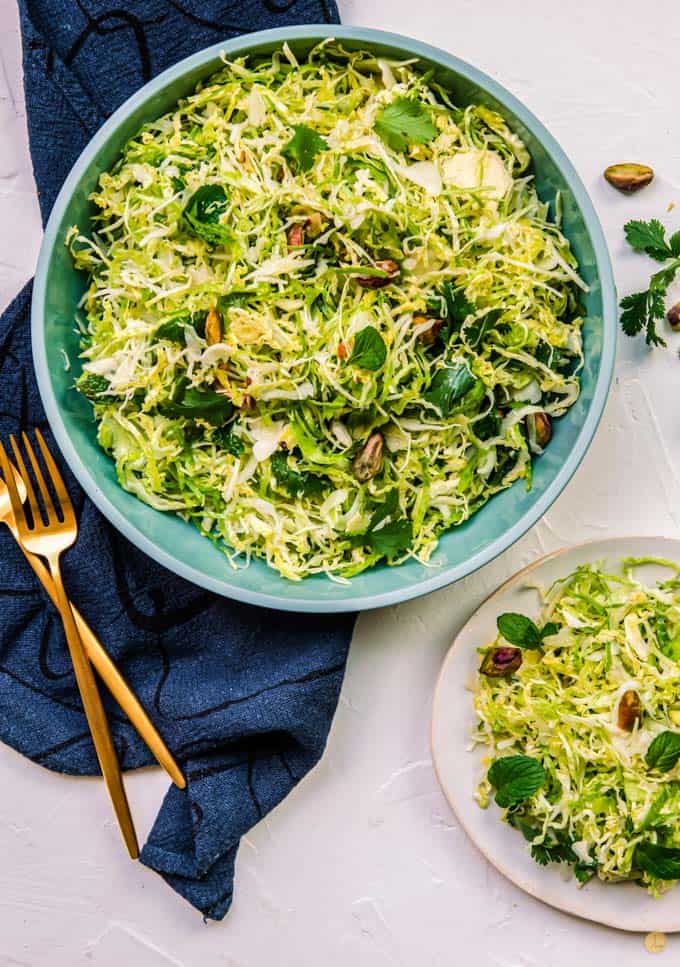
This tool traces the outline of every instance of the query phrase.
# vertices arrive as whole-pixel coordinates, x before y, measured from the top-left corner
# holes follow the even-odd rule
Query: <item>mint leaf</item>
[[[409,143],[422,144],[428,143],[436,137],[437,132],[429,111],[421,102],[402,97],[398,97],[391,103],[382,108],[378,114],[374,125],[377,133],[386,144],[396,152],[405,152]]]
[[[543,766],[537,759],[523,755],[514,755],[495,759],[488,771],[487,776],[489,782],[496,790],[495,801],[501,808],[508,808],[530,797],[544,785],[546,776]]]
[[[185,326],[191,324],[191,315],[187,312],[181,312],[169,317],[160,324],[156,330],[155,335],[155,339],[159,340],[163,339],[180,344],[184,344],[185,340]]]
[[[655,768],[663,772],[667,772],[674,768],[680,758],[680,734],[667,730],[655,736],[649,746],[645,758],[646,764],[651,768]]]
[[[477,382],[466,363],[455,363],[446,365],[438,370],[433,377],[428,390],[424,395],[424,399],[440,412],[441,417],[448,417],[455,402],[462,398]]]
[[[171,417],[184,418],[193,420],[201,419],[216,426],[226,423],[233,413],[233,406],[229,398],[224,394],[211,389],[201,389],[189,387],[186,379],[181,379],[175,387],[169,400],[162,404],[160,408],[163,413]]]
[[[639,843],[635,850],[633,858],[633,866],[648,873],[652,877],[664,880],[671,880],[680,879],[680,848],[674,847],[667,847],[651,843]]]
[[[328,145],[325,139],[314,130],[304,125],[293,125],[294,135],[282,150],[282,154],[293,161],[300,171],[309,171],[313,166],[316,158],[319,153],[328,149]]]
[[[354,342],[353,350],[349,362],[364,369],[375,371],[381,368],[385,361],[387,353],[385,342],[377,329],[372,326],[366,326],[357,333]]]
[[[501,635],[511,644],[530,649],[538,649],[541,643],[542,635],[535,623],[525,615],[514,613],[504,613],[497,617],[497,628]]]
[[[540,629],[540,635],[542,640],[559,632],[559,625],[554,622],[548,622]]]
[[[673,256],[673,252],[666,240],[665,229],[659,220],[653,219],[647,222],[638,220],[629,221],[624,227],[626,238],[631,247],[636,251],[645,253],[656,260],[664,261]]]
[[[223,186],[219,184],[207,184],[196,190],[185,205],[182,215],[182,221],[185,228],[189,233],[211,245],[216,246],[224,243],[230,240],[231,234],[227,228],[219,222],[227,208],[228,198]]]

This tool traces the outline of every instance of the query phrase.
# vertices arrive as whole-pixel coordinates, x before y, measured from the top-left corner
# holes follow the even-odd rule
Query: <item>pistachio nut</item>
[[[678,302],[668,310],[667,319],[671,327],[675,331],[680,331],[680,302]]]
[[[384,440],[382,435],[379,431],[375,431],[369,437],[366,443],[354,459],[353,466],[354,475],[357,480],[362,483],[367,481],[376,475],[381,470]]]
[[[604,173],[605,179],[614,187],[623,193],[634,193],[649,184],[654,179],[654,172],[652,168],[646,165],[634,163],[620,163],[609,166]]]
[[[626,731],[631,732],[637,722],[641,721],[642,715],[642,707],[639,695],[636,690],[630,689],[623,693],[618,706],[618,727]]]
[[[221,342],[222,338],[222,317],[216,306],[209,310],[206,318],[205,331],[205,337],[208,345],[213,345]]]
[[[413,326],[419,326],[427,322],[431,322],[430,328],[425,329],[418,334],[418,339],[422,345],[429,346],[434,344],[440,331],[444,324],[444,320],[437,318],[433,318],[418,314],[413,316]]]
[[[535,442],[536,447],[542,450],[550,441],[552,434],[552,430],[550,417],[546,413],[538,412],[529,415],[527,418],[527,423],[530,435],[530,441]]]
[[[301,247],[304,243],[304,225],[297,223],[291,226],[290,226],[287,232],[287,243],[289,247]]]
[[[486,653],[480,667],[480,673],[490,677],[499,677],[508,676],[520,668],[522,661],[522,652],[520,648],[509,646],[499,646],[491,649]]]
[[[374,267],[387,274],[383,276],[357,276],[356,280],[361,287],[375,289],[382,288],[388,285],[398,277],[400,273],[399,263],[391,259],[377,260]]]

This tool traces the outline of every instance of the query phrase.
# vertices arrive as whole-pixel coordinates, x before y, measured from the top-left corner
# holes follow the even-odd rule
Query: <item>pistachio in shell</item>
[[[413,316],[413,326],[419,326],[427,322],[431,322],[430,327],[420,332],[417,337],[420,343],[425,346],[430,346],[435,343],[438,335],[444,324],[444,320],[437,318],[433,318],[418,314]]]
[[[303,246],[305,238],[304,227],[301,223],[297,223],[291,226],[290,226],[287,232],[287,243],[290,248]]]
[[[680,302],[678,302],[667,311],[667,319],[671,327],[675,331],[680,331]]]
[[[642,707],[639,695],[636,690],[630,689],[623,693],[620,700],[618,708],[618,727],[626,731],[631,732],[637,722],[641,721],[642,715]]]
[[[222,317],[217,308],[214,307],[209,310],[206,318],[205,331],[205,337],[208,345],[214,345],[221,342],[222,338]]]
[[[359,452],[355,458],[353,464],[354,477],[360,482],[364,483],[376,475],[380,470],[382,462],[384,439],[382,435],[379,431],[375,431],[369,437],[366,443]]]
[[[527,422],[531,436],[535,442],[536,447],[541,451],[549,443],[552,435],[552,429],[550,417],[545,412],[538,412],[528,415]]]
[[[522,665],[522,652],[520,648],[511,646],[500,646],[492,648],[486,652],[480,667],[480,673],[490,677],[504,677],[513,674]]]
[[[391,259],[384,259],[375,262],[375,267],[386,274],[383,276],[357,276],[356,280],[359,285],[365,288],[375,289],[387,286],[399,276],[400,272],[399,264],[395,261]]]
[[[646,165],[635,163],[620,163],[608,166],[604,173],[605,179],[615,188],[624,193],[631,194],[641,189],[650,183],[654,177],[654,172],[652,168]]]

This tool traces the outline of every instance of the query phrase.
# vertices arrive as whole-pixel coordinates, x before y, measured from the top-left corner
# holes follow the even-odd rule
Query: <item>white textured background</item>
[[[213,967],[438,965],[471,964],[488,967],[570,967],[579,963],[631,967],[649,959],[641,936],[621,934],[564,916],[521,894],[485,863],[456,825],[432,775],[428,738],[431,697],[440,662],[457,627],[487,592],[534,557],[565,544],[605,535],[680,533],[679,336],[670,335],[669,350],[646,353],[644,346],[621,337],[615,383],[601,428],[578,474],[544,520],[509,552],[466,581],[421,600],[363,617],[357,628],[344,689],[325,758],[312,775],[243,842],[238,860],[234,907],[224,924],[204,926],[199,916],[146,869],[126,861],[105,795],[98,782],[56,777],[0,746],[0,966],[56,967],[166,967],[170,965]],[[343,21],[407,33],[445,48],[480,67],[506,85],[543,120],[570,155],[592,195],[605,228],[622,295],[648,280],[649,264],[624,250],[621,224],[630,217],[656,217],[677,201],[668,223],[680,228],[680,132],[678,64],[680,9],[676,0],[575,0],[560,4],[537,0],[343,0]],[[5,305],[33,271],[40,238],[40,225],[26,142],[18,28],[13,0],[0,0],[0,304]],[[657,169],[655,184],[632,199],[615,194],[599,177],[606,164],[637,159]],[[140,834],[146,834],[166,784],[157,771],[132,776],[128,782]],[[680,937],[670,938],[660,962],[679,963]]]

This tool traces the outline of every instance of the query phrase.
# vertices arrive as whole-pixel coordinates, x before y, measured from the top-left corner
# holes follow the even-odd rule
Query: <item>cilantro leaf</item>
[[[392,521],[370,532],[370,544],[373,550],[381,555],[389,558],[394,557],[407,549],[411,544],[413,537],[412,524],[410,520],[404,518]]]
[[[412,523],[409,519],[399,516],[400,512],[398,498],[398,490],[395,488],[390,491],[382,505],[375,509],[366,532],[353,538],[354,542],[359,546],[366,546],[370,548],[381,556],[392,558],[403,552],[411,545],[413,537]]]
[[[328,142],[314,130],[305,125],[293,125],[294,135],[282,150],[282,154],[293,161],[300,170],[306,172],[313,167],[316,157],[319,153],[328,149]]]
[[[382,108],[378,114],[374,125],[377,133],[386,144],[396,152],[404,152],[410,143],[421,144],[427,143],[436,137],[437,131],[428,109],[421,102],[404,97],[398,97],[391,103]]]
[[[241,438],[234,433],[233,425],[230,426],[219,429],[214,433],[212,438],[214,443],[234,456],[238,458],[245,452],[245,443]]]
[[[294,469],[289,465],[288,458],[284,453],[277,451],[271,458],[272,471],[277,482],[280,486],[293,496],[303,494],[307,496],[319,496],[323,490],[324,479],[307,471],[299,471]]]
[[[477,380],[466,364],[462,363],[448,364],[438,370],[432,379],[428,390],[424,395],[424,399],[439,411],[440,415],[445,418],[450,415],[453,405],[465,395],[476,384]]]
[[[667,772],[674,768],[680,758],[680,734],[667,730],[655,736],[649,746],[645,758],[646,764],[651,768],[655,768],[662,772]]]
[[[633,857],[633,865],[657,879],[668,880],[680,879],[680,848],[663,846],[647,842],[637,844]]]
[[[381,368],[385,361],[387,353],[385,342],[376,328],[369,325],[360,330],[355,337],[353,349],[349,362],[364,369],[375,371]]]
[[[109,389],[109,381],[103,376],[86,371],[85,370],[76,382],[77,389],[90,400],[93,401],[101,394],[105,392]]]
[[[680,257],[680,231],[674,233],[671,237],[669,242],[669,246],[674,257]]]
[[[637,252],[642,252],[659,261],[664,261],[672,257],[674,253],[666,241],[665,229],[658,219],[653,219],[647,222],[639,220],[630,220],[624,227],[626,238],[630,246]]]
[[[182,219],[184,227],[189,233],[201,239],[210,245],[217,246],[230,240],[231,234],[228,228],[220,223],[220,219],[226,210],[228,203],[228,198],[224,187],[219,184],[208,184],[200,187],[188,200],[183,210]]]
[[[502,808],[512,807],[530,797],[542,787],[546,779],[546,775],[542,764],[535,758],[523,755],[513,755],[495,759],[488,771],[487,776],[489,782],[496,790],[495,801]]]
[[[478,318],[473,320],[464,330],[464,336],[469,345],[474,348],[483,341],[488,332],[492,331],[503,310],[497,309],[491,309]]]
[[[439,334],[446,343],[454,332],[458,332],[469,315],[475,311],[475,306],[468,301],[463,287],[457,287],[450,281],[446,281],[432,298],[428,300],[428,313],[444,320],[445,324]]]

